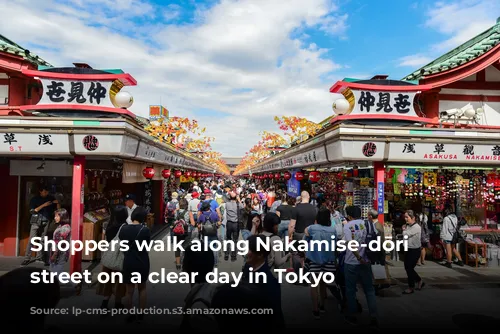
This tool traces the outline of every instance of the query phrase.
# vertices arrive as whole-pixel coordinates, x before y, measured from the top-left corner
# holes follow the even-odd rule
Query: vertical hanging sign
[[[144,202],[144,206],[147,212],[147,213],[151,213],[152,209],[152,181],[150,180],[148,180],[145,184]]]
[[[378,182],[377,187],[377,209],[379,214],[384,214],[384,182]]]

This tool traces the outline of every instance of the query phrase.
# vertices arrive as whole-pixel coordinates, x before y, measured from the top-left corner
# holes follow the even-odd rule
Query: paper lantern
[[[155,172],[154,168],[150,167],[148,167],[143,170],[143,176],[148,179],[152,179],[154,177],[155,173]]]
[[[276,173],[274,176],[275,179],[279,179],[281,175],[279,174],[281,173]]]
[[[302,181],[304,178],[304,174],[301,172],[296,172],[295,175],[295,179],[299,181]]]
[[[187,171],[185,174],[187,178],[188,176],[188,178],[192,176],[192,172],[191,171]]]
[[[132,105],[134,101],[132,96],[129,92],[123,91],[121,91],[117,93],[114,98],[116,104],[119,108],[123,108],[126,109],[132,106]]]
[[[176,170],[174,173],[174,175],[176,178],[180,178],[182,176],[182,172],[180,170]]]
[[[268,174],[269,179],[273,179],[274,178],[274,174],[270,173],[271,174]]]
[[[166,179],[170,178],[171,174],[171,171],[169,169],[166,169],[162,170],[162,177]]]
[[[284,179],[287,180],[291,179],[291,173],[289,173],[288,171],[284,173]]]
[[[309,180],[313,183],[318,183],[321,177],[321,173],[317,171],[311,171],[309,175]]]

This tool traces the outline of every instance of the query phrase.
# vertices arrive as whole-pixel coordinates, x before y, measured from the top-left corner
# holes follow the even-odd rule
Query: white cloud
[[[342,15],[331,0],[285,0],[265,1],[245,0],[239,1],[223,0],[210,9],[198,7],[193,24],[174,25],[165,23],[165,11],[142,0],[113,1],[109,0],[73,0],[55,5],[53,1],[20,0],[15,2],[0,0],[0,11],[2,15],[1,32],[7,37],[29,48],[56,66],[67,66],[74,62],[85,62],[96,68],[120,68],[134,76],[139,86],[127,88],[134,96],[135,103],[130,110],[141,116],[147,116],[148,106],[162,102],[172,114],[194,118],[207,128],[207,135],[216,137],[215,149],[228,156],[243,155],[258,139],[258,132],[264,130],[278,130],[272,118],[277,115],[298,115],[318,122],[331,114],[329,88],[332,82],[323,83],[322,79],[342,67],[333,61],[322,57],[327,50],[290,38],[292,34],[307,28],[318,29],[339,37],[345,37],[347,15]],[[180,8],[169,7],[171,12]]]
[[[423,26],[435,30],[446,37],[444,40],[426,47],[428,51],[423,54],[410,55],[399,59],[398,62],[399,66],[407,66],[417,68],[427,64],[434,59],[464,43],[490,28],[494,25],[500,12],[500,1],[496,0],[457,0],[453,1],[442,1],[431,4],[426,13],[427,18]],[[421,8],[423,4],[416,4],[414,8]]]
[[[438,2],[427,12],[428,18],[425,24],[428,27],[432,28],[449,37],[442,42],[432,45],[436,52],[444,52],[456,47],[474,37],[494,25],[497,18],[500,12],[500,1],[496,0],[462,0],[450,2]]]
[[[433,60],[432,58],[428,57],[418,54],[414,55],[412,55],[403,57],[399,59],[399,63],[398,66],[403,67],[407,67],[405,66],[412,67],[419,67],[424,65],[427,64]]]

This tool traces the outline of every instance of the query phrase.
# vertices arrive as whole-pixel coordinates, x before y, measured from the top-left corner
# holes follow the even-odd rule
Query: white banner
[[[0,134],[0,153],[17,155],[22,154],[31,154],[33,155],[40,154],[69,155],[69,142],[67,134],[21,133],[16,133],[6,132]]]
[[[355,104],[351,114],[364,114],[368,115],[372,114],[411,116],[417,116],[413,104],[414,98],[417,92],[399,92],[385,91],[351,90],[355,97]]]
[[[97,81],[75,80],[52,79],[42,78],[40,80],[43,87],[43,93],[41,99],[36,105],[51,105],[55,104],[68,105],[89,105],[115,108],[110,99],[110,89],[112,85],[112,81]]]
[[[429,163],[436,162],[447,162],[452,163],[457,162],[471,164],[485,164],[490,163],[495,165],[500,164],[500,142],[496,145],[493,144],[489,145],[466,144],[444,143],[422,143],[409,141],[407,142],[394,142],[390,143],[389,154],[389,162],[425,162]]]
[[[327,152],[330,161],[340,162],[345,161],[379,161],[383,160],[385,152],[385,142],[357,141],[346,141],[344,140],[331,143],[327,145]]]

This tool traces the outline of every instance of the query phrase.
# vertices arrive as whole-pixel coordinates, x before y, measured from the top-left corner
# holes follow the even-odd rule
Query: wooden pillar
[[[71,240],[78,240],[82,241],[83,233],[84,198],[84,188],[85,166],[85,156],[75,156],[73,166],[72,199],[71,229]],[[70,273],[78,272],[82,272],[82,254],[80,250],[70,257]]]

